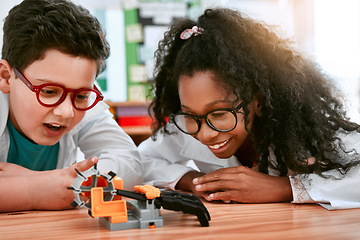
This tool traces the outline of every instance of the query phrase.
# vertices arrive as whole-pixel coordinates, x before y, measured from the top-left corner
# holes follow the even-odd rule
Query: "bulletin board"
[[[129,101],[144,101],[150,98],[149,90],[151,87],[149,80],[152,76],[154,63],[154,53],[157,47],[159,40],[163,38],[165,31],[167,31],[170,24],[174,19],[188,16],[194,18],[200,14],[201,10],[200,0],[128,0],[124,0],[125,29],[127,82],[127,97]]]

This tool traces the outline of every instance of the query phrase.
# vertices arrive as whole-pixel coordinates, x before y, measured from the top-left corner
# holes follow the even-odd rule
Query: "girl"
[[[210,201],[215,200],[256,203],[291,201],[295,203],[318,202],[329,208],[339,208],[360,207],[360,190],[357,186],[360,181],[359,163],[360,139],[360,126],[348,120],[337,92],[329,80],[314,63],[303,57],[293,49],[290,41],[281,38],[268,26],[245,17],[239,12],[228,9],[207,9],[197,21],[182,19],[175,22],[159,44],[156,54],[155,87],[155,95],[151,107],[155,118],[153,138],[142,143],[139,149],[142,156],[145,181],[156,186],[192,191]]]

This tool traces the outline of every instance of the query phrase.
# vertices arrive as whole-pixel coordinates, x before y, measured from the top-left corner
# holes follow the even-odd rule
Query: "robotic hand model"
[[[89,215],[93,217],[99,217],[101,223],[111,230],[119,230],[137,228],[154,228],[163,226],[163,219],[159,212],[161,207],[168,210],[181,211],[185,213],[196,215],[202,227],[203,226],[209,226],[210,216],[206,208],[197,196],[190,194],[181,193],[174,191],[163,191],[150,185],[134,186],[135,192],[123,190],[122,179],[118,178],[113,172],[105,173],[100,173],[95,166],[86,171],[82,172],[77,171],[78,175],[73,185],[67,188],[73,190],[75,197],[72,207],[78,206],[90,208]],[[80,196],[90,197],[89,201],[85,203]],[[121,199],[122,196],[133,199],[126,201]]]

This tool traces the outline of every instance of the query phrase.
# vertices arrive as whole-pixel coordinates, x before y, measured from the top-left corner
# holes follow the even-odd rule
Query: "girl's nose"
[[[200,130],[196,135],[197,139],[201,142],[208,142],[213,138],[217,136],[220,132],[217,131],[211,128],[205,121],[206,120],[201,120],[201,125]]]

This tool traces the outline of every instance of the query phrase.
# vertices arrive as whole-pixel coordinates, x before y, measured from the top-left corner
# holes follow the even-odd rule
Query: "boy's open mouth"
[[[57,124],[46,124],[48,123],[44,124],[45,126],[51,130],[56,131],[62,128],[64,126]]]

